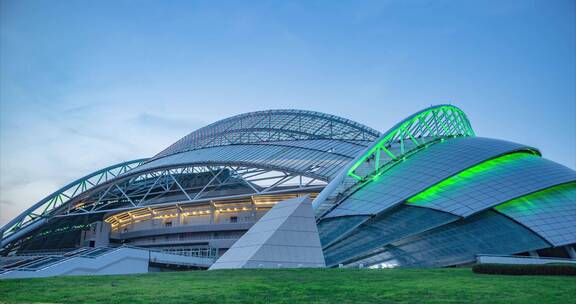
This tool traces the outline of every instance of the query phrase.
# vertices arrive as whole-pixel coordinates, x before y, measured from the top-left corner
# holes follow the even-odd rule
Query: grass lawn
[[[560,276],[508,276],[475,274],[468,268],[452,269],[402,269],[364,270],[350,269],[279,270],[230,270],[179,272],[120,276],[60,277],[43,279],[9,280],[0,281],[0,303],[200,303],[393,303],[576,303],[576,277]]]

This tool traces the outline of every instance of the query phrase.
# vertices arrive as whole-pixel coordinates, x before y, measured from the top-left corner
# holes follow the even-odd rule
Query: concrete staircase
[[[0,279],[31,278],[46,277],[66,275],[104,275],[145,273],[149,271],[149,266],[162,267],[171,266],[175,268],[192,268],[205,269],[213,264],[213,259],[205,257],[193,257],[167,253],[143,248],[123,246],[114,248],[110,247],[84,248],[60,255],[47,255],[1,258]]]

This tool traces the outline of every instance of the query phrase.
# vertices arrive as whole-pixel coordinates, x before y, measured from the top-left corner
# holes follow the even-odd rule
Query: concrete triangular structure
[[[305,196],[279,202],[257,222],[226,252],[212,265],[209,269],[268,268],[298,268],[325,267],[325,263],[313,209],[309,197]]]

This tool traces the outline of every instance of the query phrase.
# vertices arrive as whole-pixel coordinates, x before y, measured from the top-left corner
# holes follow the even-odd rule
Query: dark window
[[[570,258],[570,257],[567,251],[562,247],[558,247],[554,248],[549,248],[538,250],[537,252],[540,257],[561,258]]]
[[[231,216],[230,218],[230,222],[233,223],[237,223],[238,221],[238,220],[237,216]]]
[[[165,223],[165,227],[172,227],[172,222],[170,221],[166,222]]]

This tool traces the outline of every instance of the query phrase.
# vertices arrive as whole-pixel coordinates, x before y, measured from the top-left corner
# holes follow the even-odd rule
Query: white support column
[[[216,209],[214,205],[214,202],[212,201],[210,201],[210,211],[211,209],[210,216],[210,224],[214,224],[215,222],[215,217]]]

